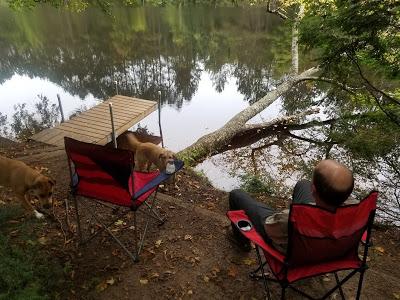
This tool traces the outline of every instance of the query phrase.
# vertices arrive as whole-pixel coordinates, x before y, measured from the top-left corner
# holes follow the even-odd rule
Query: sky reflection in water
[[[117,21],[111,21],[94,9],[79,15],[56,11],[50,8],[36,9],[31,12],[15,13],[4,7],[0,7],[0,111],[11,119],[14,104],[27,102],[30,109],[38,101],[37,94],[47,96],[53,103],[57,102],[56,94],[60,94],[66,116],[82,106],[91,107],[99,100],[106,99],[115,94],[114,80],[119,80],[120,94],[155,100],[160,89],[163,95],[162,122],[166,146],[176,152],[195,142],[199,137],[220,127],[235,114],[247,106],[249,102],[259,98],[275,85],[275,81],[287,68],[288,40],[284,29],[280,28],[279,20],[254,9],[152,8],[125,9],[117,10]],[[238,185],[237,180],[229,176],[217,157],[206,161],[197,168],[204,171],[216,186],[228,190]],[[157,113],[153,113],[140,123],[154,133],[158,133]],[[277,115],[280,105],[276,103],[261,115],[255,117],[256,121],[267,120]]]

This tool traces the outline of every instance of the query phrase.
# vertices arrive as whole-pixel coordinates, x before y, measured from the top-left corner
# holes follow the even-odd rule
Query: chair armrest
[[[154,178],[148,182],[139,190],[135,192],[132,198],[135,200],[137,199],[144,194],[160,184],[168,179],[177,172],[181,169],[182,169],[184,165],[183,161],[179,160],[175,160],[174,162],[175,166],[175,172],[170,174],[168,174],[164,171],[160,172],[159,175]]]
[[[259,246],[265,251],[267,252],[276,259],[282,263],[285,263],[285,257],[282,253],[277,250],[272,246],[267,244],[259,233],[255,229],[253,225],[250,230],[246,231],[241,230],[241,228],[236,224],[240,221],[246,221],[251,224],[250,220],[244,211],[245,210],[236,210],[234,211],[228,211],[227,216],[237,227],[243,235],[254,243]]]

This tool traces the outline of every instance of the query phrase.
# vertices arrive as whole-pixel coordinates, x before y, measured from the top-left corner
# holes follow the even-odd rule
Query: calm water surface
[[[95,9],[79,14],[43,7],[27,12],[14,12],[4,6],[0,6],[0,111],[11,121],[15,103],[27,103],[30,110],[38,99],[37,95],[44,95],[56,104],[56,94],[60,94],[66,115],[82,107],[90,107],[115,94],[115,80],[120,94],[154,100],[158,99],[158,91],[162,91],[162,124],[166,147],[176,151],[185,148],[203,135],[220,127],[230,118],[276,85],[276,80],[289,68],[290,48],[290,28],[284,27],[279,19],[259,9],[229,8],[212,9],[199,7],[193,8],[123,8],[114,10],[115,18],[110,18]],[[217,157],[202,163],[198,168],[206,173],[217,187],[229,189],[238,184],[237,180],[229,176]],[[140,123],[154,133],[158,133],[157,115],[154,113]],[[279,112],[279,103],[255,117],[256,121],[271,119]]]

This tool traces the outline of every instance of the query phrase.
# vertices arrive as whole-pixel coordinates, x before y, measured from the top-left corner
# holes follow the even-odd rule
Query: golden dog
[[[132,151],[135,155],[135,163],[138,170],[141,171],[150,170],[152,163],[161,171],[165,171],[167,164],[173,162],[175,159],[175,154],[171,151],[158,146],[152,143],[148,142],[142,142],[131,132],[127,132],[119,137],[117,140],[118,144],[118,148]]]
[[[39,219],[44,218],[43,214],[37,211],[30,202],[32,198],[38,200],[41,206],[47,209],[51,207],[53,190],[55,184],[54,180],[41,174],[37,171],[31,168],[24,163],[19,161],[0,156],[0,185],[10,187],[16,193],[17,197],[26,210],[35,215]]]

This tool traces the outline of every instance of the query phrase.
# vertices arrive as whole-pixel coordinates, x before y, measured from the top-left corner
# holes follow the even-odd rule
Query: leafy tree
[[[41,100],[35,104],[35,112],[29,112],[26,107],[26,103],[14,105],[15,114],[14,112],[13,116],[13,120],[10,126],[17,139],[21,140],[25,140],[34,134],[43,130],[44,129],[54,127],[58,122],[59,111],[56,104],[50,104],[49,100],[47,97],[40,95],[37,97]]]

